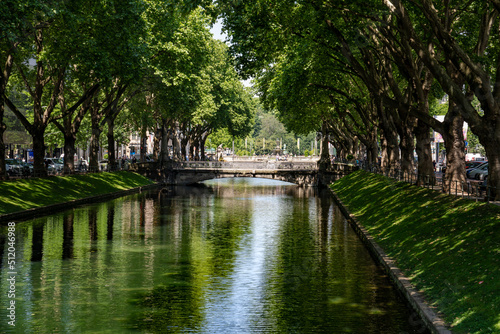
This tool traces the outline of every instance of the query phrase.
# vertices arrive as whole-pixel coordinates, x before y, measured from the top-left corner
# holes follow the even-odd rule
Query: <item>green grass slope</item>
[[[154,183],[152,181],[138,174],[130,172],[122,171],[123,172],[101,173],[43,178],[24,179],[9,181],[0,181],[0,215],[48,205],[67,202],[73,200],[125,190]]]
[[[500,207],[457,198],[430,190],[390,180],[382,176],[359,171],[349,175],[334,183],[331,187],[361,224],[366,228],[376,241],[397,263],[417,288],[423,292],[429,303],[437,307],[451,327],[453,333],[500,333]]]

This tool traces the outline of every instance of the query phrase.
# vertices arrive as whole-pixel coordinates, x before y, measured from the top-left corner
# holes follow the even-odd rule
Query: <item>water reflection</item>
[[[100,204],[77,209],[28,222],[18,223],[16,227],[17,243],[16,328],[1,326],[6,332],[39,333],[72,332],[235,333],[421,333],[383,273],[377,266],[327,195],[314,189],[280,185],[271,181],[232,179],[215,181],[199,187],[181,187],[131,196]],[[2,254],[2,274],[0,288],[6,292],[6,242],[2,236],[0,243]],[[0,304],[7,305],[6,296],[2,293]],[[6,309],[2,307],[0,317],[6,319]]]

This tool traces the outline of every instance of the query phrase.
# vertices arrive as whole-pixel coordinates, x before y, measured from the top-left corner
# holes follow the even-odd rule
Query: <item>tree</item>
[[[277,2],[257,1],[250,3],[221,2],[220,6],[226,27],[232,37],[232,49],[237,58],[240,72],[252,76],[264,71],[264,77],[280,77],[280,62],[285,58],[290,60],[293,53],[297,54],[298,63],[318,77],[326,77],[321,69],[312,59],[322,59],[321,65],[353,78],[367,90],[376,113],[376,123],[382,149],[382,168],[391,169],[399,163],[407,173],[413,173],[413,135],[417,135],[417,150],[419,154],[419,172],[431,173],[429,126],[442,133],[445,138],[451,168],[446,176],[445,187],[449,187],[453,181],[464,181],[463,139],[461,135],[461,116],[473,122],[472,128],[480,129],[484,140],[496,141],[490,148],[498,147],[498,140],[491,138],[493,120],[480,119],[476,110],[467,105],[471,100],[472,93],[492,98],[482,100],[482,108],[491,107],[495,91],[489,83],[488,70],[496,68],[491,59],[498,41],[490,38],[492,27],[498,16],[496,4],[486,5],[478,1],[470,1],[465,7],[457,4],[455,8],[448,2],[435,8],[430,0],[424,0],[410,4],[410,13],[399,1],[369,2],[358,3],[324,3],[316,1]],[[449,96],[451,103],[444,122],[440,123],[430,117],[428,99],[435,79]],[[304,87],[300,80],[311,80],[312,75],[296,75],[289,85],[277,88],[275,96],[283,101],[304,94],[303,90],[288,94],[291,86]],[[315,86],[332,91],[335,99],[340,95],[344,99],[350,94],[349,85],[340,85],[331,76]],[[348,137],[338,127],[330,126],[335,135]],[[472,13],[482,15],[481,23],[473,19]],[[270,79],[263,82],[263,90],[269,90]],[[340,114],[349,109],[336,103]],[[471,44],[470,34],[481,36]],[[287,117],[301,113],[289,110]],[[336,114],[327,117],[332,120],[338,119]],[[463,83],[471,88],[462,90]],[[489,44],[491,51],[485,52]]]
[[[44,134],[49,123],[59,118],[71,117],[81,105],[94,95],[100,86],[107,84],[120,73],[130,78],[141,58],[141,53],[137,51],[141,45],[139,38],[141,34],[141,7],[129,4],[109,1],[105,4],[95,1],[92,6],[81,3],[69,3],[61,2],[53,17],[37,24],[32,45],[35,54],[26,54],[36,60],[36,65],[32,67],[21,59],[16,62],[19,75],[33,102],[33,122],[28,120],[8,98],[7,105],[14,111],[33,138],[34,168],[37,173],[43,173],[44,167],[43,159],[45,151]],[[75,122],[67,122],[64,130],[68,143],[65,148],[74,147],[74,132],[78,129],[76,125],[83,116],[78,114]],[[85,87],[76,97],[71,99],[67,96],[64,87],[69,87],[74,82],[86,82],[79,87]],[[65,154],[67,169],[72,170],[73,154]],[[62,114],[56,109],[64,109]],[[66,104],[71,101],[71,105]]]
[[[81,120],[88,111],[92,109],[92,135],[90,167],[97,170],[96,146],[99,147],[97,132],[102,132],[103,123],[108,123],[108,133],[113,139],[113,122],[121,108],[119,101],[131,81],[136,80],[141,76],[144,65],[144,59],[147,55],[147,50],[142,40],[146,34],[145,25],[142,15],[144,10],[140,2],[124,4],[123,2],[108,2],[104,5],[98,2],[92,6],[84,5],[80,8],[77,4],[67,12],[66,21],[75,20],[74,13],[78,13],[80,19],[76,25],[75,29],[80,32],[85,32],[83,46],[75,41],[78,46],[74,52],[74,63],[68,75],[67,81],[85,86],[92,85],[96,88],[76,115],[74,110],[69,110],[61,115],[64,126],[58,126],[65,135],[65,169],[69,172],[75,171],[72,157],[75,150],[74,144]],[[115,165],[114,148],[110,148],[110,167]],[[59,98],[62,108],[66,98],[62,93]],[[102,94],[98,96],[97,87],[101,90]],[[112,143],[107,145],[114,146],[114,140],[110,139]],[[99,102],[95,100],[101,98],[105,100]],[[98,111],[106,113],[101,115]]]
[[[252,130],[253,103],[249,93],[245,91],[232,65],[232,61],[227,52],[227,45],[213,39],[208,29],[210,19],[200,10],[196,10],[185,16],[169,9],[164,9],[173,19],[169,26],[171,30],[165,31],[165,26],[152,23],[150,46],[153,56],[150,63],[150,74],[147,79],[145,95],[150,96],[148,106],[156,120],[155,130],[162,138],[163,154],[160,154],[162,162],[168,160],[167,143],[172,140],[175,159],[183,159],[190,154],[192,159],[204,156],[204,145],[209,134],[221,128],[227,128],[233,136],[242,136]],[[194,148],[197,148],[198,154],[194,154]],[[186,151],[189,145],[190,151]]]
[[[397,17],[399,29],[445,91],[453,102],[452,111],[461,115],[469,124],[471,131],[475,133],[485,148],[489,161],[489,175],[488,184],[500,190],[500,154],[498,150],[500,143],[499,121],[500,117],[500,94],[498,94],[500,77],[497,72],[497,65],[499,56],[497,38],[493,38],[491,33],[495,23],[498,19],[500,4],[495,1],[489,2],[471,1],[464,7],[458,4],[454,8],[448,1],[442,6],[436,6],[429,0],[418,1],[418,7],[425,16],[426,21],[413,21],[406,8],[399,0],[384,1],[389,10]],[[416,31],[416,27],[433,35],[436,43],[433,49],[427,49]],[[474,106],[472,102],[473,94],[477,97],[484,112],[484,117]],[[440,60],[443,55],[447,60],[444,66]],[[471,19],[478,16],[482,17],[480,21]],[[496,198],[500,197],[500,192],[496,191]],[[465,90],[462,84],[466,84]]]
[[[37,35],[42,28],[50,23],[53,19],[52,10],[57,10],[58,3],[54,3],[52,8],[42,1],[19,1],[5,0],[0,5],[0,60],[2,67],[0,74],[0,178],[5,178],[5,146],[3,141],[4,133],[6,128],[3,121],[4,115],[4,106],[10,102],[6,101],[9,81],[14,70],[16,63],[21,64],[29,61],[30,54],[26,51],[30,49],[30,43]],[[14,110],[10,104],[10,109],[17,114],[23,114],[18,110]]]
[[[32,1],[6,0],[1,2],[0,7],[0,62],[2,65],[0,73],[0,179],[6,178],[5,163],[5,154],[4,133],[6,129],[6,125],[4,122],[4,115],[9,81],[15,66],[15,60],[20,63],[27,61],[27,53],[22,51],[28,50],[29,40],[32,39],[38,29],[52,20],[51,11],[57,9],[57,3],[53,4],[51,9],[44,1]]]

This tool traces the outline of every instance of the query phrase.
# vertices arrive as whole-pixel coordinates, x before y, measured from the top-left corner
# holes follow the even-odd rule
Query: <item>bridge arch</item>
[[[150,178],[159,180],[169,185],[185,185],[192,184],[212,179],[241,177],[270,179],[284,181],[296,184],[300,186],[321,186],[329,184],[341,177],[357,169],[357,167],[344,164],[335,164],[333,170],[323,171],[318,170],[317,161],[312,160],[304,161],[268,161],[248,160],[244,161],[221,162],[216,161],[172,162],[160,166],[156,163],[144,163],[136,164],[135,169],[138,172]]]
[[[270,170],[266,171],[252,170],[243,171],[245,170],[201,170],[180,170],[172,171],[168,184],[185,185],[192,184],[213,179],[228,178],[259,178],[283,181],[296,184],[300,186],[318,186],[317,171],[274,171]]]

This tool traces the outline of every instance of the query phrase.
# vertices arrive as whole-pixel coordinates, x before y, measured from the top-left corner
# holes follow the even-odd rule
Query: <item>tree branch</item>
[[[16,116],[23,125],[28,132],[33,136],[34,132],[34,130],[33,126],[27,119],[19,110],[11,100],[4,94],[5,102],[8,107]]]

